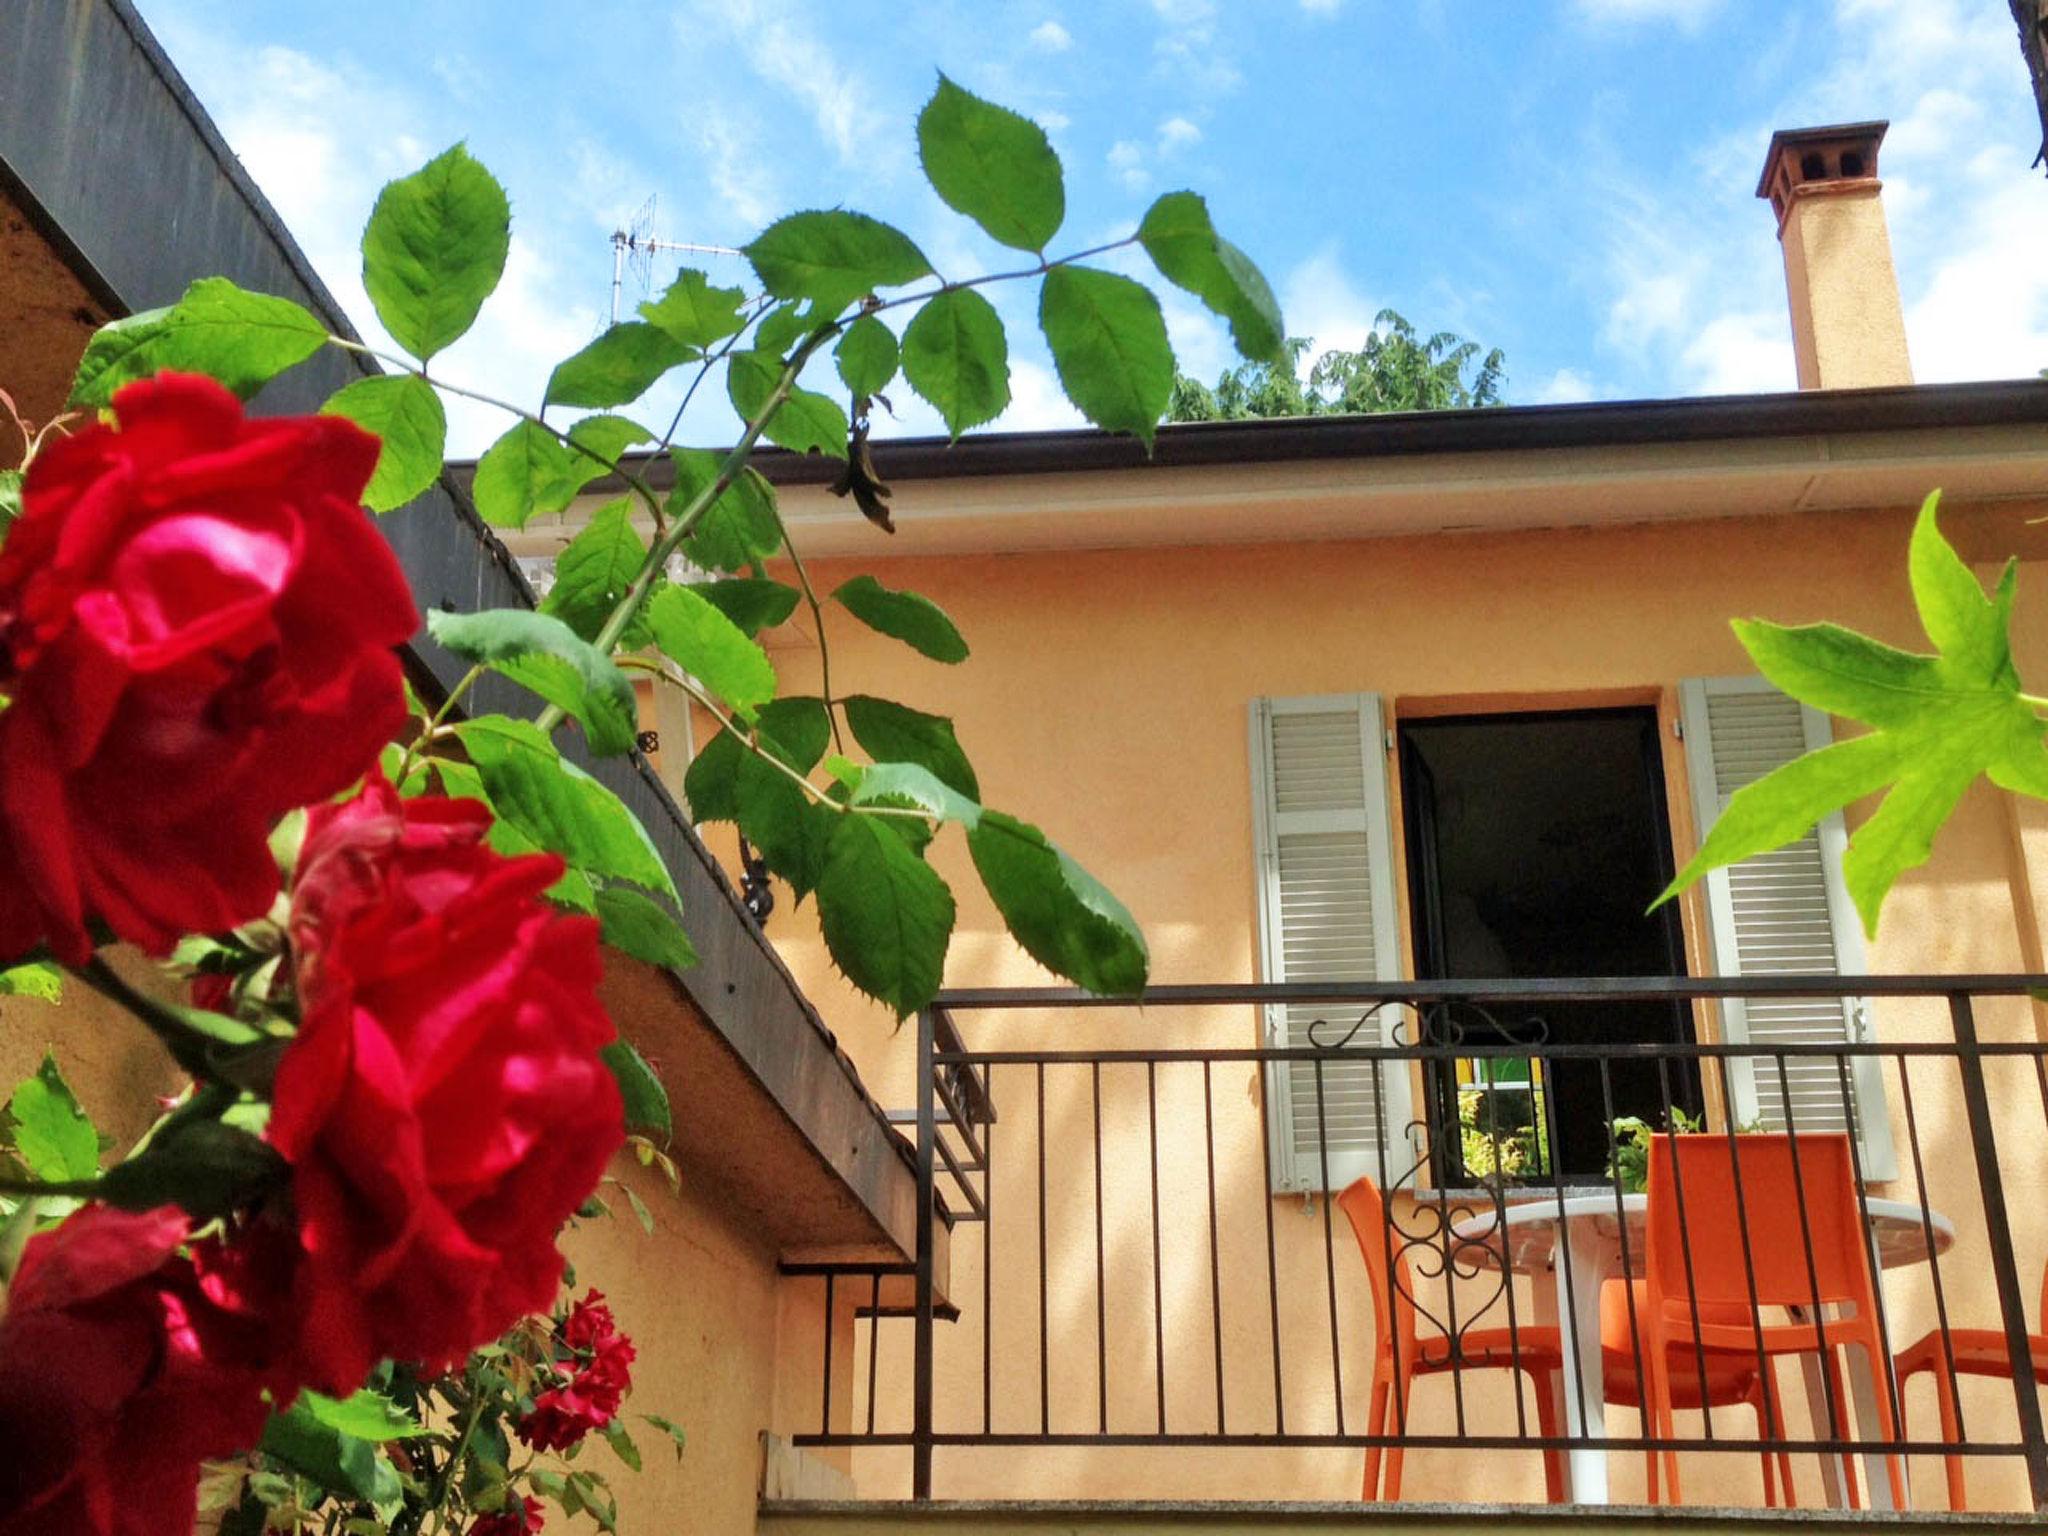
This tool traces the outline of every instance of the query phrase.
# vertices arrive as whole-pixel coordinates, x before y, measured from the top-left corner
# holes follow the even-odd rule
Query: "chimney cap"
[[[1772,135],[1756,191],[1758,198],[1770,198],[1774,173],[1785,160],[1792,159],[1796,165],[1807,153],[1824,153],[1828,150],[1846,151],[1861,158],[1861,169],[1855,172],[1840,171],[1840,179],[1876,178],[1877,151],[1889,127],[1888,119],[1863,122],[1779,130]],[[1790,178],[1794,181],[1819,178]]]

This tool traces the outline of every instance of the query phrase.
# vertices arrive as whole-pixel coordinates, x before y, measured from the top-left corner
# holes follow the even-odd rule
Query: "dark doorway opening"
[[[1644,911],[1673,874],[1657,715],[1646,707],[1424,719],[1402,724],[1399,733],[1406,848],[1418,978],[1471,980],[1579,976],[1683,976],[1683,940],[1675,905]],[[1433,1136],[1439,1181],[1458,1186],[1488,1178],[1593,1180],[1605,1177],[1611,1118],[1634,1116],[1661,1127],[1669,1104],[1691,1116],[1699,1113],[1698,1073],[1691,1062],[1611,1061],[1604,1078],[1600,1062],[1474,1059],[1431,1069],[1430,1110],[1433,1124],[1463,1132]],[[1668,1043],[1692,1040],[1691,1012],[1683,1005],[1601,1002],[1449,1009],[1427,1024],[1438,1039],[1478,1045]]]

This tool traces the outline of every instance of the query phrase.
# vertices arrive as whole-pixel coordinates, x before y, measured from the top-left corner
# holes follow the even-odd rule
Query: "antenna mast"
[[[654,233],[656,198],[651,195],[634,216],[628,227],[615,230],[609,238],[614,251],[611,291],[611,323],[618,324],[622,313],[624,281],[629,269],[633,272],[640,292],[643,296],[650,290],[653,259],[656,254],[689,254],[739,257],[745,254],[736,248],[701,243],[668,241],[657,238]]]

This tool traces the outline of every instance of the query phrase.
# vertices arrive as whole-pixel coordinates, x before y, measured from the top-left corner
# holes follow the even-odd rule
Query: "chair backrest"
[[[1405,1238],[1391,1226],[1382,1192],[1370,1177],[1361,1176],[1344,1189],[1337,1198],[1357,1240],[1372,1289],[1376,1323],[1382,1349],[1386,1348],[1395,1328],[1404,1340],[1416,1337],[1415,1316],[1409,1265],[1404,1248]]]
[[[1873,1292],[1866,1227],[1861,1214],[1847,1134],[1658,1135],[1654,1140],[1649,1165],[1646,1270],[1651,1292],[1709,1303],[1786,1306],[1855,1302],[1860,1313],[1870,1309]]]

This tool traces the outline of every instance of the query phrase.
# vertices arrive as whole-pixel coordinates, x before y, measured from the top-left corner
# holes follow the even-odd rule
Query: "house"
[[[1129,903],[1151,941],[1155,985],[1417,978],[2038,973],[2048,814],[1984,787],[1970,792],[1929,863],[1902,881],[1869,945],[1843,897],[1841,820],[1646,917],[1643,910],[1738,785],[1830,738],[1832,723],[1763,686],[1728,628],[1731,615],[1837,621],[1924,650],[1906,588],[1905,543],[1923,496],[1943,489],[1943,526],[1982,576],[2021,559],[2017,660],[2025,677],[2047,671],[2048,384],[1913,386],[1877,171],[1881,122],[1775,135],[1758,190],[1784,252],[1800,393],[1164,428],[1155,453],[1087,431],[877,444],[899,531],[884,538],[828,493],[829,465],[767,454],[791,534],[821,592],[860,572],[931,596],[968,636],[973,658],[945,669],[850,623],[831,630],[834,686],[914,701],[953,719],[989,800],[1043,824]],[[1348,1039],[1395,1044],[1389,1014],[1310,1003],[1075,1009],[948,1007],[968,1052],[989,1052],[987,1151],[952,1140],[994,1219],[953,1193],[952,1302],[933,1343],[934,1490],[941,1499],[1346,1499],[1357,1492],[1359,1450],[1292,1443],[1361,1427],[1374,1316],[1359,1253],[1319,1192],[1413,1170],[1410,1209],[1482,1181],[1411,1134],[1487,1089],[1529,1092],[1529,1071],[1355,1073],[1214,1054]],[[1893,1337],[1916,1338],[1945,1309],[1993,1327],[2000,1311],[1957,1061],[1869,1056],[1649,1064],[1552,1063],[1540,1074],[1560,1184],[1604,1188],[1608,1120],[1631,1114],[1662,1123],[1665,1097],[1720,1124],[1853,1130],[1864,1191],[1952,1219],[1956,1246],[1884,1281]],[[1838,998],[1546,1006],[1551,1041],[1951,1043],[1944,999],[1855,995]],[[834,973],[809,914],[783,896],[765,929],[884,1103],[916,1101],[918,1034],[861,999]],[[821,1438],[857,1441],[852,1468],[863,1496],[911,1492],[912,1328],[890,1321],[862,1334],[853,1399]],[[2011,1060],[1987,1072],[2017,1265],[2030,1304],[2048,1247],[2038,1208],[2041,1098]],[[1006,941],[961,846],[941,838],[932,857],[963,903],[948,988],[1031,988],[1048,979]],[[1539,1457],[1434,1449],[1410,1455],[1405,1496],[1452,1501],[1542,1498]],[[1412,1431],[1449,1437],[1515,1428],[1517,1412],[1499,1371],[1416,1389]],[[1970,1464],[1973,1508],[2030,1506],[2026,1472],[2014,1456]],[[1687,1497],[1757,1504],[1754,1457],[1710,1456]],[[790,692],[814,690],[816,641],[801,617],[766,637]],[[1984,1039],[2038,1046],[2037,1006],[2008,996],[1975,1007]],[[606,493],[509,541],[525,560],[543,560]],[[672,788],[707,722],[664,717],[662,769]],[[1985,1438],[2015,1412],[2004,1383],[1965,1391]],[[1497,1273],[1460,1279],[1465,1308],[1504,1322]],[[1642,1497],[1641,1459],[1613,1457],[1612,1497]],[[1939,1507],[1940,1463],[1915,1458],[1917,1502]],[[785,1511],[778,1530],[842,1529]],[[1933,1433],[1924,1383],[1908,1424]],[[1817,1458],[1803,1458],[1804,1499],[1816,1501]],[[1102,1053],[1180,1052],[1148,1065]],[[730,827],[707,838],[733,864]]]

